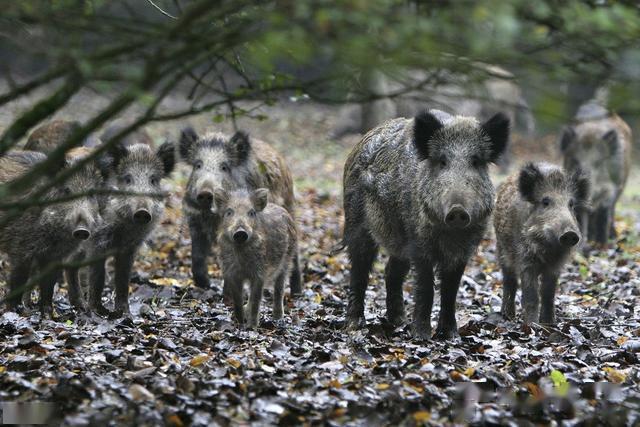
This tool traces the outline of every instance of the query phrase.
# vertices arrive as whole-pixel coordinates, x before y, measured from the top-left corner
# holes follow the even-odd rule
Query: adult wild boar
[[[200,138],[192,128],[184,128],[181,134],[180,143],[180,155],[192,168],[183,202],[183,212],[188,221],[192,242],[192,269],[194,281],[197,287],[209,288],[207,259],[216,240],[216,235],[221,217],[213,196],[217,189],[226,190],[268,188],[272,202],[283,207],[295,218],[295,203],[291,173],[283,158],[268,144],[258,139],[251,138],[245,132],[239,131],[230,137],[220,133],[208,133]],[[296,252],[293,259],[293,266],[289,280],[292,294],[300,294],[302,285],[298,253]]]
[[[418,275],[415,287],[414,333],[420,338],[428,338],[432,334],[430,321],[434,292],[434,271],[439,276],[441,288],[441,309],[436,334],[437,338],[449,338],[457,334],[455,311],[456,296],[460,280],[468,260],[482,238],[493,207],[494,189],[489,177],[488,164],[497,160],[506,147],[509,135],[509,119],[500,112],[481,125],[475,118],[451,115],[433,109],[410,119],[400,118],[389,121],[370,131],[353,150],[346,161],[344,175],[345,243],[352,263],[346,323],[348,329],[360,328],[364,323],[364,297],[370,271],[379,247],[384,247],[390,256],[385,272],[387,317],[393,325],[404,321],[403,281],[412,265]]]
[[[59,120],[53,120],[37,127],[30,135],[24,147],[25,150],[36,151],[46,154],[48,154],[64,142],[76,131],[81,127],[79,122],[75,121]]]
[[[576,124],[568,127],[563,131],[560,142],[560,147],[564,157],[564,168],[570,173],[580,169],[590,173],[592,185],[591,206],[590,210],[584,209],[577,214],[583,234],[590,240],[602,244],[606,244],[610,238],[615,237],[615,227],[614,222],[615,206],[626,185],[631,165],[631,129],[619,116],[612,114],[603,117],[580,121]]]
[[[90,308],[101,314],[125,315],[129,313],[128,295],[131,271],[138,249],[159,221],[164,211],[164,202],[161,196],[161,180],[171,173],[175,165],[174,143],[166,142],[154,151],[146,144],[135,144],[131,145],[115,144],[102,164],[107,176],[107,185],[113,190],[137,194],[133,195],[112,195],[107,198],[103,214],[104,224],[97,232],[93,242],[86,247],[86,256],[90,259],[102,256],[106,253],[114,252],[115,270],[115,311],[111,314],[102,304],[102,294],[105,283],[105,261],[94,262],[90,267]]]
[[[98,199],[89,193],[103,186],[103,177],[97,165],[92,162],[82,167],[62,183],[48,190],[44,199],[53,203],[43,206],[35,205],[26,209],[17,217],[8,220],[5,214],[0,213],[0,221],[7,220],[0,229],[0,250],[8,255],[11,271],[8,283],[12,296],[9,301],[10,308],[17,308],[22,294],[21,289],[34,274],[44,274],[39,284],[40,294],[40,308],[43,314],[49,316],[52,312],[52,301],[54,286],[60,275],[59,269],[51,270],[51,263],[61,262],[83,242],[93,237],[101,222]],[[0,183],[6,183],[13,180],[27,172],[38,163],[46,159],[45,155],[39,152],[25,151],[14,151],[0,157]],[[15,198],[17,202],[30,202],[31,194],[45,182],[40,182],[34,189]],[[76,157],[69,153],[62,168],[73,167],[82,156]],[[73,303],[79,289],[70,289],[70,297]],[[45,270],[50,270],[46,275]]]
[[[589,182],[588,177],[577,168],[570,176],[558,166],[545,163],[529,163],[518,173],[511,176],[499,187],[494,217],[494,222],[499,262],[503,273],[503,290],[502,313],[507,319],[515,316],[515,297],[519,277],[522,283],[522,302],[525,322],[554,323],[554,302],[558,278],[561,269],[568,260],[581,238],[575,212],[584,208],[588,202]]]

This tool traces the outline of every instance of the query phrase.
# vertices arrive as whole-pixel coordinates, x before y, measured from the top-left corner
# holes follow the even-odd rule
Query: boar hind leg
[[[252,279],[250,286],[250,292],[248,304],[247,309],[247,323],[250,329],[254,329],[258,327],[260,316],[260,306],[262,298],[264,284],[262,279],[260,278],[258,279]]]
[[[540,294],[541,298],[540,319],[540,323],[544,324],[553,325],[555,322],[555,297],[558,275],[551,273],[543,273],[542,277]]]
[[[437,328],[434,337],[438,339],[448,339],[453,338],[458,335],[457,324],[455,314],[457,295],[458,290],[465,266],[463,265],[449,270],[443,269],[440,275],[441,303],[439,318]]]
[[[522,298],[522,303],[524,314],[524,323],[537,323],[539,319],[539,274],[535,269],[529,268],[525,268],[521,274]]]
[[[426,340],[430,339],[431,335],[431,317],[434,295],[434,282],[433,267],[429,261],[413,262],[417,274],[417,278],[414,291],[414,304],[413,327],[414,336],[419,339]]]
[[[616,239],[617,235],[617,233],[615,227],[615,202],[611,207],[610,217],[609,236],[610,239]]]
[[[367,231],[362,231],[359,236],[349,239],[348,244],[348,252],[351,263],[350,284],[348,292],[348,304],[345,322],[345,327],[349,330],[357,330],[365,326],[364,309],[364,303],[366,288],[368,284],[369,274],[372,268],[378,249],[376,242],[371,237]]]
[[[289,280],[290,292],[292,296],[299,295],[302,293],[302,279],[300,265],[299,255],[296,250],[293,257],[292,267]]]
[[[284,294],[284,289],[286,277],[286,273],[284,271],[278,275],[274,285],[273,304],[273,319],[278,320],[282,319],[284,310],[283,306]]]
[[[387,319],[393,326],[398,326],[405,322],[405,312],[402,288],[403,282],[410,268],[410,262],[391,256],[385,268],[386,298]]]
[[[31,294],[30,290],[25,290],[24,288],[29,278],[30,266],[28,262],[19,263],[12,259],[11,260],[12,269],[8,281],[9,292],[7,300],[6,299],[9,310],[16,310],[18,307],[21,301],[23,293],[27,293]]]
[[[130,314],[129,305],[129,282],[135,254],[134,252],[124,252],[115,256],[115,301],[114,306],[117,316]]]
[[[195,285],[200,288],[209,289],[209,281],[207,263],[208,256],[211,250],[211,242],[207,233],[203,230],[201,226],[194,221],[190,221],[189,224],[190,232],[192,243],[192,272]]]
[[[515,316],[515,298],[518,285],[518,278],[513,269],[503,267],[503,292],[501,314],[506,319],[513,319]]]

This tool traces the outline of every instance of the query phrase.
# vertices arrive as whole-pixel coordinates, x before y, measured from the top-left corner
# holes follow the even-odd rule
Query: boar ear
[[[486,121],[482,126],[482,130],[489,138],[491,144],[490,155],[488,160],[495,163],[505,150],[509,139],[510,120],[506,114],[499,112]]]
[[[269,190],[265,188],[258,188],[253,192],[251,196],[252,202],[256,211],[260,212],[267,206],[268,200]]]
[[[563,129],[562,134],[560,138],[560,149],[563,154],[575,140],[577,136],[574,127],[568,126]]]
[[[577,167],[573,172],[571,178],[571,182],[573,189],[575,200],[575,206],[584,206],[588,205],[590,194],[590,177],[588,173],[579,167]]]
[[[180,135],[179,146],[180,156],[184,159],[189,159],[191,151],[193,146],[198,140],[198,135],[192,127],[189,126],[182,129]]]
[[[165,176],[169,175],[173,170],[175,166],[176,161],[175,156],[175,145],[171,142],[166,141],[160,146],[157,151],[157,155],[160,159],[163,165],[163,169]]]
[[[435,133],[443,127],[442,123],[429,111],[426,111],[414,117],[414,145],[418,153],[420,160],[426,160],[429,156],[429,144]]]
[[[120,162],[127,154],[127,149],[125,145],[121,142],[117,142],[113,144],[108,148],[108,156],[110,163],[110,168],[116,168]]]
[[[219,210],[227,204],[229,199],[229,193],[225,190],[221,188],[219,188],[214,191],[214,200],[216,208]]]
[[[251,144],[249,136],[246,132],[242,131],[238,131],[231,137],[230,142],[231,158],[234,160],[235,164],[240,164],[246,161],[249,155],[251,148]]]
[[[603,135],[602,139],[607,145],[608,151],[609,149],[610,154],[615,154],[617,150],[618,146],[618,135],[616,131],[617,130],[611,129]]]
[[[518,184],[518,189],[522,198],[528,202],[535,203],[535,187],[543,181],[543,176],[540,170],[534,163],[527,163],[522,169],[519,175]]]

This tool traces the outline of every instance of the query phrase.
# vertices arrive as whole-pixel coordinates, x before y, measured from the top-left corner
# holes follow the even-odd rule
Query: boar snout
[[[445,217],[445,224],[450,227],[455,228],[461,229],[466,227],[470,224],[471,220],[470,216],[466,209],[462,205],[458,204],[455,204],[450,207]]]
[[[239,243],[240,244],[244,243],[248,240],[249,236],[248,232],[244,229],[242,228],[238,228],[233,234],[233,239],[235,243]]]
[[[142,225],[150,223],[152,219],[152,216],[150,212],[145,208],[141,208],[137,210],[136,210],[133,216],[133,220],[137,223]]]
[[[571,230],[564,232],[559,238],[560,244],[565,247],[572,247],[576,245],[577,245],[580,240],[580,235],[576,232],[572,230]]]
[[[85,227],[77,227],[72,233],[73,238],[79,240],[88,240],[91,236],[91,232]]]
[[[205,190],[202,190],[197,194],[196,199],[199,205],[203,207],[212,207],[214,198],[213,191],[212,191],[208,189],[203,189]]]

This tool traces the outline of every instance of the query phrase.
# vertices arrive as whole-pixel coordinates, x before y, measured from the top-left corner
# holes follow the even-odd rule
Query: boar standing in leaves
[[[171,173],[175,164],[174,144],[167,142],[154,151],[146,144],[134,144],[127,146],[116,144],[102,162],[107,176],[107,185],[112,190],[134,193],[141,195],[112,195],[107,198],[103,215],[105,224],[97,231],[94,241],[86,248],[86,255],[89,259],[102,256],[106,253],[114,252],[115,264],[115,315],[129,314],[128,294],[131,270],[138,249],[159,221],[164,211],[164,202],[161,194],[161,180]],[[89,273],[90,289],[90,307],[99,314],[112,314],[102,305],[102,295],[105,283],[105,260],[91,264]],[[77,281],[77,272],[71,272],[69,276]]]
[[[217,241],[220,246],[220,258],[223,276],[233,300],[234,312],[239,325],[245,324],[245,314],[243,308],[243,288],[245,282],[249,282],[250,290],[246,313],[247,323],[250,328],[256,328],[259,323],[260,305],[264,286],[273,287],[273,320],[280,320],[283,315],[284,284],[289,274],[293,256],[297,250],[297,240],[295,223],[287,210],[273,203],[268,203],[268,189],[260,188],[249,192],[245,190],[237,190],[230,193],[221,189],[215,190],[214,198],[221,216],[221,221],[217,233]]]
[[[572,127],[567,127],[562,134],[560,145],[564,158],[564,167],[569,172],[581,169],[590,173],[592,185],[591,196],[591,209],[578,212],[578,217],[583,235],[590,240],[602,244],[606,244],[610,238],[615,238],[615,228],[614,224],[615,206],[625,187],[631,166],[631,131],[629,127],[621,118],[614,114],[599,118],[583,121]]]
[[[488,172],[488,164],[497,160],[506,147],[509,133],[509,120],[504,114],[497,114],[483,124],[470,117],[454,116],[433,109],[411,119],[399,118],[387,122],[369,132],[353,150],[347,159],[344,175],[345,243],[352,263],[346,323],[347,328],[356,329],[364,326],[364,298],[370,272],[379,247],[385,247],[390,257],[385,271],[387,319],[396,326],[405,319],[402,283],[412,265],[416,272],[414,323],[414,332],[420,338],[429,338],[431,334],[430,320],[434,294],[434,272],[440,277],[441,309],[436,334],[437,338],[450,338],[457,334],[455,314],[456,295],[466,264],[482,238],[493,207],[494,191]]]
[[[97,197],[87,194],[103,186],[103,178],[98,167],[92,162],[79,169],[63,182],[53,187],[46,193],[45,200],[67,199],[44,207],[34,206],[26,209],[18,216],[9,220],[0,227],[0,251],[7,253],[11,271],[8,283],[11,296],[8,305],[14,310],[19,304],[24,286],[30,278],[36,275],[45,274],[39,284],[40,294],[40,308],[44,316],[51,316],[53,292],[56,282],[61,275],[59,269],[51,270],[51,263],[60,262],[77,248],[82,242],[94,237],[101,222]],[[14,151],[0,157],[0,183],[4,184],[21,176],[47,157],[42,153],[27,151]],[[67,156],[62,170],[73,167],[82,156],[73,156],[73,150]],[[70,301],[75,305],[81,305],[79,288],[69,288]],[[29,201],[33,192],[41,187],[43,181],[30,191],[15,198],[16,201]],[[7,220],[6,214],[0,212],[0,221]]]
[[[529,163],[517,174],[512,175],[498,190],[494,221],[499,262],[503,273],[503,290],[502,313],[507,319],[515,316],[515,295],[520,277],[522,288],[522,302],[525,322],[554,323],[554,300],[559,272],[570,256],[581,238],[575,212],[587,207],[590,181],[578,168],[570,176],[559,167],[545,163]]]
[[[289,169],[281,156],[267,143],[251,138],[245,132],[237,132],[230,138],[220,133],[211,133],[199,138],[193,129],[187,128],[182,131],[180,142],[180,154],[192,168],[183,203],[183,210],[189,225],[192,242],[192,266],[193,278],[197,287],[209,288],[207,260],[214,243],[221,215],[213,196],[216,190],[222,189],[229,190],[240,188],[247,188],[251,190],[263,187],[270,191],[272,202],[283,207],[295,218],[295,205],[292,176]],[[298,252],[293,255],[293,266],[290,279],[291,294],[299,294],[302,286]]]

